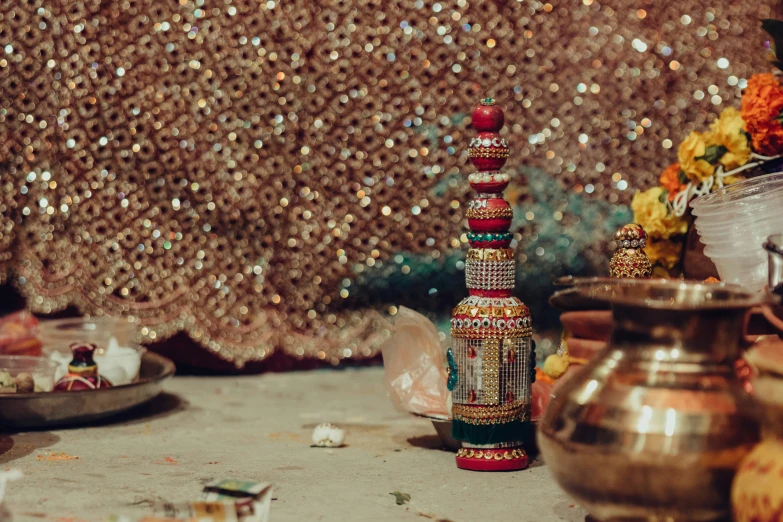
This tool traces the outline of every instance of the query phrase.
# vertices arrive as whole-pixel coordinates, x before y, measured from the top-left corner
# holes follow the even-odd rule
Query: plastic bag
[[[18,355],[41,356],[41,344],[38,339],[34,336],[34,330],[38,322],[34,316],[26,311],[21,311],[0,317],[0,354],[7,355]]]
[[[393,327],[391,336],[382,347],[386,386],[395,407],[399,410],[430,417],[450,418],[449,392],[447,388],[447,374],[445,362],[445,352],[434,324],[424,316],[408,308],[400,307]]]
[[[539,421],[552,397],[554,384],[542,381],[537,381],[532,384],[531,395],[531,420],[535,422]]]
[[[445,348],[441,342],[434,324],[424,316],[410,309],[401,307],[398,312],[391,336],[382,347],[386,386],[396,409],[424,416],[451,419],[451,408],[450,393],[447,388],[447,373],[445,367]],[[533,421],[537,421],[550,401],[553,391],[553,384],[538,381],[532,385],[531,412]]]

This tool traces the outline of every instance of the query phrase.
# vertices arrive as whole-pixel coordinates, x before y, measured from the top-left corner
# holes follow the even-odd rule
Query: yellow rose
[[[721,114],[719,118],[712,123],[710,131],[704,138],[708,145],[716,145],[724,147],[726,151],[719,160],[726,170],[731,170],[746,164],[750,158],[751,151],[747,136],[743,133],[744,122],[739,111],[732,107],[728,107]]]
[[[665,192],[662,187],[654,187],[644,192],[637,192],[634,196],[631,204],[631,208],[634,214],[634,222],[641,225],[650,238],[667,239],[674,235],[687,233],[687,222],[671,213],[666,203]]]
[[[675,242],[664,239],[658,240],[648,240],[644,249],[645,252],[653,265],[658,265],[668,270],[672,269],[678,262],[681,255],[683,244],[682,242]]]
[[[693,130],[690,134],[681,144],[678,151],[678,160],[681,168],[691,180],[698,183],[713,175],[715,167],[705,160],[697,160],[698,157],[704,156],[707,147],[707,143],[703,134]]]

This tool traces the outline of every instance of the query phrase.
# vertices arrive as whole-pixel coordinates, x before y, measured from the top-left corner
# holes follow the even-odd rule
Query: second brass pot
[[[563,384],[550,403],[539,426],[538,441],[542,455],[561,487],[601,521],[718,521],[730,517],[729,492],[738,463],[758,440],[758,428],[745,404],[747,398],[734,372],[733,362],[739,355],[741,330],[746,309],[766,301],[764,296],[754,295],[737,288],[676,282],[632,281],[618,285],[599,285],[582,289],[591,297],[613,303],[613,333],[608,347],[578,374]]]

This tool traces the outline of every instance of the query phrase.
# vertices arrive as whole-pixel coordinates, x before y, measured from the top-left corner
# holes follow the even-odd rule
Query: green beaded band
[[[508,232],[496,233],[484,233],[468,232],[467,237],[469,242],[486,241],[484,242],[499,241],[509,241],[513,238],[512,234]]]

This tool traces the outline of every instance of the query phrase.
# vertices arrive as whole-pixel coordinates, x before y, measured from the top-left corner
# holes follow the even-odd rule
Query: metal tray
[[[47,392],[0,395],[0,430],[5,432],[22,430],[69,426],[87,423],[107,418],[119,414],[144,403],[158,395],[162,390],[163,382],[175,374],[175,363],[164,357],[150,352],[143,354],[138,381],[131,384],[104,389],[63,392]]]
[[[553,285],[557,287],[564,287],[569,288],[583,285],[606,284],[617,284],[623,280],[616,278],[592,276],[583,277],[567,275],[569,276],[565,276],[559,277],[553,281]]]
[[[582,288],[576,286],[557,291],[548,299],[550,305],[563,311],[605,310],[610,310],[610,305],[605,301],[591,298],[583,293]]]
[[[413,413],[414,416],[425,418],[431,421],[444,447],[451,451],[457,452],[462,446],[462,442],[455,440],[452,436],[452,420],[449,418],[443,418]],[[538,422],[538,418],[527,425],[527,432],[525,438],[525,448],[529,454],[533,457],[537,456],[538,452],[535,433]]]

